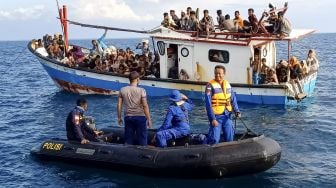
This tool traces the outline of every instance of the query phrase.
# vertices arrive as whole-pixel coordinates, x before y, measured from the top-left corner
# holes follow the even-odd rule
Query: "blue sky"
[[[239,10],[244,18],[247,19],[247,8],[254,8],[257,16],[260,17],[262,12],[268,9],[268,3],[271,2],[277,7],[282,7],[285,1],[253,0],[254,1],[240,0],[59,0],[60,5],[67,5],[69,10],[68,19],[85,23],[135,29],[150,29],[159,25],[162,19],[162,13],[174,9],[179,16],[181,10],[185,10],[189,5],[193,8],[208,9],[215,20],[217,9],[222,9],[224,14],[230,14],[232,18],[235,10]],[[45,34],[61,33],[61,28],[57,19],[58,13],[57,11],[56,0],[11,0],[2,3],[0,7],[0,22],[1,26],[0,33],[0,40],[27,40],[40,37]],[[321,33],[331,33],[336,32],[336,26],[331,19],[336,7],[336,0],[321,0],[317,1],[299,0],[288,0],[289,4],[289,8],[286,14],[294,28],[299,28],[314,29]],[[82,28],[77,26],[70,25],[69,32],[70,39],[88,39],[95,38],[100,35],[103,31],[95,29]],[[137,37],[138,35],[128,33],[109,31],[107,38],[118,38]]]

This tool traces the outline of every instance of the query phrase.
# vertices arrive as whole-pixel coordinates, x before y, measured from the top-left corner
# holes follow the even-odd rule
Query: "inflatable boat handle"
[[[140,158],[143,159],[150,159],[151,160],[152,159],[152,155],[140,155]]]
[[[110,154],[114,152],[112,151],[100,150],[99,153],[106,154]]]
[[[200,158],[200,154],[188,154],[183,156],[187,159],[193,159]]]
[[[66,147],[65,145],[63,149],[71,151],[69,150],[75,150],[75,148],[67,146]]]

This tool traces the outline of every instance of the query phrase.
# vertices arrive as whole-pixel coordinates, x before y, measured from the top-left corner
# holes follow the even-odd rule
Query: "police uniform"
[[[206,87],[205,96],[205,100],[208,118],[210,122],[210,126],[208,136],[208,144],[214,144],[219,143],[221,131],[223,132],[224,141],[228,142],[233,141],[234,133],[232,122],[230,118],[230,114],[234,111],[235,112],[239,112],[239,109],[237,103],[235,94],[233,93],[230,85],[228,81],[223,80],[222,85],[215,80],[211,80]],[[219,124],[213,127],[212,122],[215,118]]]
[[[96,140],[96,135],[93,129],[92,129],[85,124],[84,117],[84,112],[85,110],[80,106],[76,106],[68,115],[66,122],[66,128],[67,136],[68,140],[77,141],[81,142],[80,141],[84,139],[86,139],[90,141],[98,142],[97,138]]]
[[[159,128],[157,133],[156,136],[156,142],[157,146],[162,147],[166,147],[167,145],[167,140],[180,138],[189,135],[190,129],[188,115],[188,111],[192,110],[193,106],[192,101],[188,98],[183,104],[179,105],[178,106],[175,102],[170,105],[167,112],[164,122],[160,128]]]

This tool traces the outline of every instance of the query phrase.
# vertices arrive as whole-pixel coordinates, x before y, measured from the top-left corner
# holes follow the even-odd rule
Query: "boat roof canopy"
[[[260,36],[262,37],[257,36],[250,38],[253,40],[267,40],[284,41],[290,41],[297,40],[315,32],[315,30],[311,29],[293,29],[290,34],[290,36],[282,38],[276,37],[270,37]]]

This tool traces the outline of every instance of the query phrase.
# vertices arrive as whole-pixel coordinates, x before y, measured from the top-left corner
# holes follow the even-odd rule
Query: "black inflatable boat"
[[[53,139],[45,141],[39,146],[31,150],[32,155],[42,159],[67,161],[73,163],[78,163],[85,166],[90,165],[108,167],[118,170],[151,175],[200,178],[200,177],[207,178],[216,177],[233,176],[259,172],[264,171],[272,167],[280,160],[281,154],[281,148],[277,142],[262,135],[258,135],[250,133],[236,134],[234,142],[224,142],[213,145],[199,144],[194,133],[191,136],[169,142],[168,148],[160,148],[152,146],[142,147],[144,146],[123,145],[123,127],[116,127],[103,130],[107,136],[105,137],[106,143],[97,143],[91,142],[82,146],[79,142],[71,142],[61,139]],[[155,132],[154,130],[149,130],[148,136],[148,140],[151,140]]]

